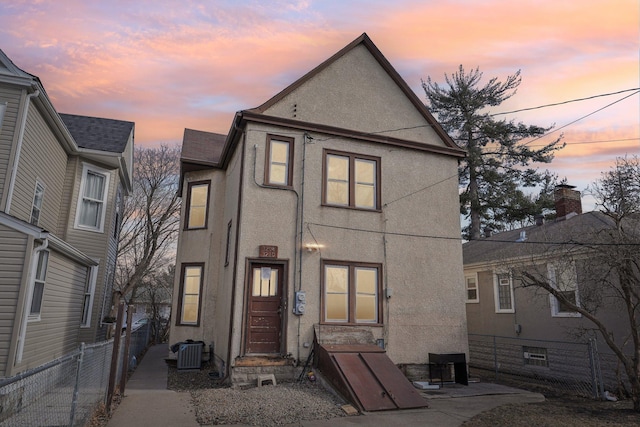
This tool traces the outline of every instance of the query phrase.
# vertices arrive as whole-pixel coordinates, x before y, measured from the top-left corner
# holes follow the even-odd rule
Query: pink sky
[[[226,134],[236,111],[258,106],[365,31],[421,99],[425,99],[420,80],[429,77],[440,83],[461,64],[467,69],[479,67],[486,78],[503,78],[521,69],[522,83],[516,96],[494,112],[534,107],[640,87],[639,55],[640,13],[638,0],[486,0],[423,0],[367,1],[331,0],[219,1],[124,0],[99,1],[81,0],[16,0],[0,3],[0,48],[21,68],[39,77],[59,112],[135,121],[137,145],[180,144],[184,127]],[[562,127],[624,97],[630,97],[540,140],[540,144],[563,132],[567,145],[547,167],[582,190],[612,164],[617,156],[640,154],[640,94],[625,93],[503,116],[529,124]]]

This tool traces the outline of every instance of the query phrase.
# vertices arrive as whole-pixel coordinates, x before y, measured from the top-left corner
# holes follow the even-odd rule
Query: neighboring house
[[[251,380],[251,366],[267,372],[277,364],[304,365],[315,343],[370,344],[381,346],[396,365],[424,365],[428,363],[428,353],[468,352],[463,290],[458,285],[462,279],[457,167],[464,153],[448,136],[365,33],[357,39],[259,107],[237,112],[228,136],[185,129],[181,160],[182,227],[178,241],[171,342],[202,341],[214,352],[216,365],[234,381]]]
[[[609,329],[618,345],[628,338],[629,321],[624,318],[626,313],[619,301],[604,284],[602,277],[616,280],[614,275],[606,270],[607,266],[595,261],[595,255],[581,243],[595,242],[603,231],[615,229],[614,221],[599,211],[582,213],[581,194],[571,186],[561,185],[555,189],[556,219],[549,221],[538,220],[536,225],[486,236],[481,239],[468,242],[463,245],[467,322],[471,341],[476,334],[520,339],[520,353],[514,355],[521,369],[535,367],[535,374],[544,374],[540,367],[547,369],[548,374],[559,375],[558,369],[565,370],[569,368],[555,366],[548,346],[557,347],[566,342],[584,343],[590,338],[597,340],[597,346],[601,353],[612,353],[590,321],[542,289],[523,285],[524,273],[551,284],[570,300],[592,311],[598,306],[597,316]],[[568,353],[565,354],[556,360],[568,360]],[[470,362],[474,364],[473,350]]]
[[[134,124],[123,121],[62,114],[57,113],[38,78],[19,68],[0,50],[0,297],[2,304],[0,315],[0,377],[7,377],[42,364],[75,350],[81,342],[89,343],[105,339],[108,325],[102,324],[102,318],[109,311],[116,253],[119,213],[123,198],[130,191]]]

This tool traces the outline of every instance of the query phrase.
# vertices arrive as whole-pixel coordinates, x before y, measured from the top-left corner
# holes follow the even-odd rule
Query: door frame
[[[242,325],[241,347],[240,356],[247,356],[247,343],[249,323],[249,300],[251,296],[251,289],[253,266],[259,264],[278,266],[283,268],[281,302],[282,309],[281,324],[281,338],[279,354],[281,356],[286,355],[287,339],[288,299],[288,282],[289,276],[288,269],[289,261],[285,259],[265,258],[247,258],[245,264],[244,303],[242,321]]]

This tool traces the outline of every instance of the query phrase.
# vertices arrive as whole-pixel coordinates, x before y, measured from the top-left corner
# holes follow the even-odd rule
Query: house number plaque
[[[267,245],[260,245],[259,248],[259,257],[264,258],[277,258],[278,256],[278,248],[277,246]]]

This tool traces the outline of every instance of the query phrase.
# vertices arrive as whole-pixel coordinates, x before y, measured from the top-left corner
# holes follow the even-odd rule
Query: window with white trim
[[[32,209],[30,223],[37,226],[39,222],[40,215],[42,207],[44,193],[45,189],[43,184],[38,181],[36,181],[32,206]]]
[[[509,273],[496,273],[494,276],[494,289],[496,313],[514,313],[513,288],[511,274]]]
[[[569,302],[579,307],[580,305],[577,282],[577,275],[574,263],[563,263],[561,264],[547,264],[548,278],[551,285],[555,289]],[[550,294],[550,304],[552,317],[581,317],[581,314],[573,309],[567,304]]]
[[[48,264],[49,252],[45,250],[38,252],[38,258],[34,278],[33,288],[30,308],[29,311],[29,320],[36,320],[40,318],[43,300],[46,277]]]
[[[475,303],[479,302],[478,283],[477,279],[477,275],[473,275],[465,276],[465,280],[466,294],[467,298],[466,302],[471,303]]]
[[[87,273],[87,278],[85,284],[85,289],[84,293],[83,306],[81,327],[89,327],[91,323],[91,319],[92,309],[95,287],[97,276],[97,272],[98,266],[89,267]]]
[[[548,367],[547,349],[542,347],[522,346],[523,354],[524,365]]]
[[[84,163],[75,223],[76,228],[92,231],[103,232],[110,175],[108,171]]]

